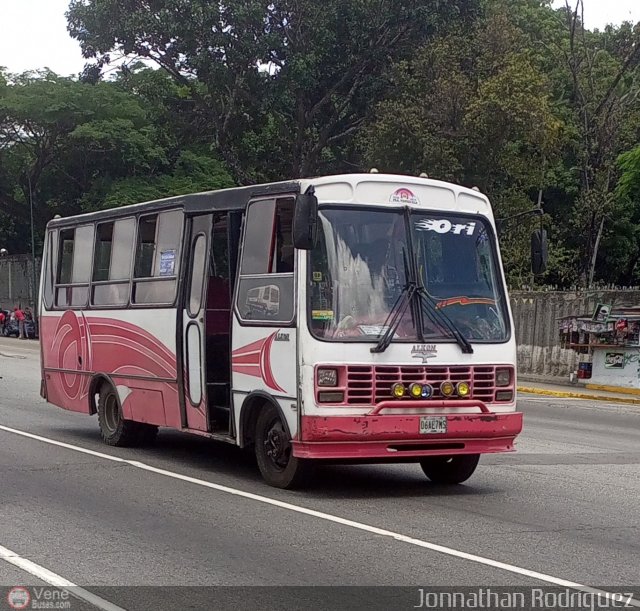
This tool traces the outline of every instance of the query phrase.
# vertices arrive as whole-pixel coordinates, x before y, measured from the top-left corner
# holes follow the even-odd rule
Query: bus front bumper
[[[514,451],[514,439],[522,430],[522,412],[504,413],[454,414],[437,414],[437,418],[447,418],[446,433],[420,433],[422,415],[311,416],[302,416],[300,437],[292,441],[293,455],[299,458],[356,461],[373,460],[407,462],[428,456],[440,455],[498,453]]]

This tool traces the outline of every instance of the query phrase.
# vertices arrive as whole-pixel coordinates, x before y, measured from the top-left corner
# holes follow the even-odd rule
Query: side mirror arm
[[[544,216],[544,210],[539,207],[533,209],[519,213],[506,217],[500,219],[496,219],[496,225],[500,231],[506,224],[516,219],[521,218],[528,216]]]

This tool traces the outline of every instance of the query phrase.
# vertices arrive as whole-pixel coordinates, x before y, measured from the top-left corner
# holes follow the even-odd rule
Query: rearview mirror
[[[538,229],[532,233],[531,240],[531,268],[534,275],[540,275],[546,272],[548,260],[548,242],[547,231],[544,229]]]
[[[299,194],[296,198],[296,202],[293,223],[293,240],[295,248],[302,250],[310,250],[315,247],[317,240],[318,210],[318,201],[315,195],[312,187],[310,187],[305,194]]]

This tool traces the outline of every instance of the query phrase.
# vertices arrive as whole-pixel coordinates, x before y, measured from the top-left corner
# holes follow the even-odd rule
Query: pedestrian
[[[26,339],[25,328],[25,315],[23,311],[19,307],[15,306],[14,309],[14,313],[15,317],[18,322],[19,330],[19,339]]]
[[[0,308],[0,333],[3,329],[6,321],[6,316],[2,308]]]

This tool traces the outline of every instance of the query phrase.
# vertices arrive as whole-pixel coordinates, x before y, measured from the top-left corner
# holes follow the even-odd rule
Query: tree
[[[416,45],[453,20],[472,18],[476,1],[436,3],[425,0],[331,0],[321,3],[310,0],[284,0],[270,4],[253,0],[231,0],[223,4],[199,0],[160,0],[153,5],[123,0],[72,0],[68,14],[70,34],[79,40],[85,56],[103,63],[114,54],[152,59],[179,83],[190,89],[194,100],[209,119],[211,143],[225,161],[236,180],[242,182],[313,174],[325,165],[325,158],[336,160],[332,151],[352,138],[363,122],[368,108],[385,91],[379,75],[384,66],[409,54]]]
[[[567,36],[557,48],[558,56],[565,65],[569,74],[566,102],[573,115],[573,127],[576,137],[574,142],[579,179],[579,193],[574,206],[571,225],[574,235],[584,236],[581,240],[580,278],[583,284],[589,286],[593,283],[597,258],[605,224],[613,210],[614,199],[611,193],[615,180],[615,161],[625,145],[625,129],[627,120],[632,112],[636,115],[640,109],[638,105],[638,66],[640,62],[640,23],[634,28],[627,24],[618,30],[609,28],[603,33],[587,31],[583,26],[583,0],[577,0],[573,6],[566,0],[565,13]]]
[[[484,15],[469,28],[446,34],[423,46],[410,61],[399,62],[395,67],[391,77],[396,86],[394,95],[379,104],[361,142],[365,158],[370,165],[386,170],[415,174],[426,172],[432,177],[478,187],[491,196],[499,217],[533,207],[532,194],[536,195],[542,183],[544,167],[558,155],[561,125],[554,115],[548,82],[532,55],[526,35],[512,23],[513,5],[497,2],[488,6]],[[505,250],[511,280],[528,278],[528,255],[524,240],[508,241]]]
[[[92,84],[58,76],[50,72],[5,77],[6,83],[0,90],[0,240],[14,252],[26,252],[29,241],[30,199],[34,204],[34,217],[37,231],[41,234],[47,221],[55,214],[67,215],[132,202],[132,194],[153,198],[200,190],[229,186],[233,183],[219,160],[206,149],[193,142],[191,148],[184,147],[174,125],[169,130],[169,123],[159,110],[147,104],[142,96],[128,91],[119,82],[100,82]],[[139,186],[127,194],[126,184]]]

